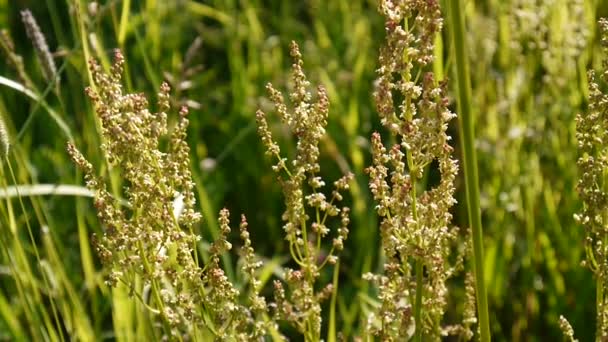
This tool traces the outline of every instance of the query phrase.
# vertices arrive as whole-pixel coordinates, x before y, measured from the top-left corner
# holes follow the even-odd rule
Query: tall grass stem
[[[490,342],[489,316],[486,290],[484,282],[483,245],[483,238],[480,205],[477,162],[475,147],[474,124],[471,102],[471,88],[466,51],[465,29],[461,1],[457,0],[450,0],[448,8],[449,16],[452,26],[451,32],[457,85],[459,122],[459,131],[464,163],[466,195],[469,221],[472,231],[475,283],[480,336],[482,342]]]
[[[49,301],[59,336],[61,341],[66,341],[66,340],[63,334],[62,327],[55,301],[53,297],[54,292],[52,291],[50,283],[42,267],[42,259],[39,252],[30,222],[28,217],[26,208],[23,199],[17,189],[17,195],[22,211],[24,214],[24,219],[27,230],[38,267],[39,267],[41,275],[43,279],[43,283],[49,296]],[[8,156],[4,158],[12,180],[14,184],[17,184],[17,180]],[[49,325],[48,329],[51,331],[52,329]]]

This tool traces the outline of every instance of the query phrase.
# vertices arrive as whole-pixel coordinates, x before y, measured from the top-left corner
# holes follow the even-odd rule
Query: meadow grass
[[[307,319],[302,332],[284,316],[265,328],[270,339],[280,339],[279,331],[294,340],[372,339],[382,307],[382,287],[361,277],[365,274],[383,275],[387,261],[374,195],[367,189],[371,178],[363,171],[372,164],[373,132],[379,132],[388,147],[400,142],[399,135],[382,125],[373,96],[380,48],[386,43],[386,22],[375,0],[246,1],[224,0],[163,2],[158,0],[89,2],[80,0],[25,2],[0,0],[0,117],[5,124],[10,148],[3,154],[0,181],[0,340],[155,340],[173,331],[149,312],[156,302],[135,298],[146,283],[133,277],[135,286],[106,284],[107,274],[90,238],[103,235],[108,226],[100,224],[89,192],[83,191],[84,175],[73,164],[64,147],[72,141],[106,181],[108,191],[119,204],[129,201],[123,189],[130,184],[98,149],[105,141],[102,124],[83,89],[96,85],[87,61],[96,59],[103,70],[109,70],[115,47],[124,53],[123,90],[127,93],[145,93],[153,104],[164,80],[171,86],[170,106],[189,106],[187,138],[196,206],[204,220],[190,231],[201,238],[191,253],[203,265],[214,264],[240,294],[238,303],[246,303],[253,287],[269,302],[268,313],[258,313],[259,322],[273,322],[273,282],[285,280],[285,268],[298,268],[298,260],[285,237],[282,217],[285,207],[282,189],[264,156],[265,148],[256,132],[256,110],[272,111],[265,87],[268,82],[287,94],[295,88],[289,78],[291,41],[298,42],[309,83],[323,85],[329,104],[326,133],[318,140],[320,175],[327,183],[351,172],[354,176],[342,205],[350,207],[349,235],[336,268],[325,267],[315,280],[313,290],[321,292],[328,283],[339,290],[326,292],[327,300],[319,302],[321,327],[312,329],[318,318]],[[436,80],[448,79],[449,110],[457,114],[446,129],[462,170],[454,181],[456,204],[450,211],[453,226],[461,227],[446,259],[454,266],[463,255],[463,271],[446,280],[445,312],[438,319],[423,310],[431,292],[424,281],[432,279],[428,262],[414,252],[401,266],[413,268],[402,284],[412,289],[413,311],[402,326],[455,327],[467,321],[481,340],[560,340],[564,316],[571,324],[575,337],[583,341],[596,339],[596,284],[593,273],[579,265],[586,257],[585,230],[572,217],[585,207],[575,190],[579,178],[575,115],[586,112],[590,93],[586,70],[604,71],[597,20],[608,13],[602,1],[582,0],[532,1],[521,0],[449,1],[440,1],[444,29],[433,37],[433,60],[419,70],[432,71]],[[268,126],[286,158],[298,155],[298,140],[280,120],[269,115]],[[262,266],[243,273],[245,242],[241,230],[226,231],[222,221],[241,222],[240,214],[246,215],[253,260],[264,262]],[[421,193],[441,183],[439,167],[435,161],[427,165],[408,196],[419,201]],[[21,11],[29,9],[38,24],[55,63],[54,71],[32,32],[23,25]],[[409,329],[399,335],[425,340],[432,330]],[[211,338],[217,331],[201,329],[192,334],[201,341]],[[232,252],[218,253],[217,242],[226,240],[234,245]],[[472,293],[476,287],[480,316],[471,315]],[[315,251],[325,258],[333,244],[330,239]],[[179,125],[179,115],[167,115],[169,130]],[[467,67],[470,75],[470,100],[462,97],[469,87],[465,80]],[[214,312],[202,310],[205,323],[212,321]],[[478,201],[471,186],[479,182]],[[232,216],[218,215],[225,206]],[[160,148],[166,148],[169,141],[161,139]]]

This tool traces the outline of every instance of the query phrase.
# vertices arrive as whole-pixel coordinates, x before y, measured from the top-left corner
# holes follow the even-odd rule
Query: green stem
[[[466,55],[465,29],[462,8],[459,0],[450,0],[448,10],[452,28],[452,44],[456,69],[457,90],[458,98],[458,110],[460,114],[459,129],[463,154],[466,193],[469,221],[472,231],[475,282],[480,335],[480,341],[487,342],[491,340],[489,324],[489,317],[486,290],[484,283],[483,246],[483,241],[481,214],[479,203],[479,192],[477,162],[474,141],[474,119],[472,113],[470,79]]]
[[[0,205],[0,210],[7,223],[11,228],[2,230],[1,233],[6,233],[6,236],[0,234],[0,245],[3,247],[4,257],[8,262],[8,266],[15,282],[15,286],[18,293],[19,299],[23,305],[24,316],[33,337],[42,338],[37,330],[41,325],[37,323],[39,320],[35,315],[35,310],[31,302],[25,292],[25,286],[22,280],[22,274],[28,272],[22,272],[18,271],[19,267],[17,263],[16,257],[11,254],[16,254],[23,255],[19,251],[13,252],[10,248],[11,240],[16,237],[16,225],[12,206],[9,198],[6,198],[6,212],[4,207]],[[6,189],[7,183],[2,165],[0,165],[0,185]],[[18,241],[15,241],[15,246],[20,247]],[[9,163],[8,157],[4,162]]]
[[[418,259],[415,262],[416,284],[415,302],[414,311],[415,329],[414,342],[422,342],[422,323],[421,319],[422,315],[422,299],[423,277],[423,264],[422,260]],[[418,227],[417,198],[417,176],[420,165],[415,165],[411,149],[408,148],[406,152],[406,158],[411,182],[410,193],[412,216],[416,226]],[[406,96],[405,101],[405,112],[404,114],[406,122],[412,122],[414,113],[410,110],[412,98],[410,96]],[[411,80],[411,70],[408,70],[402,74],[402,76],[406,82]],[[406,31],[410,30],[407,19],[403,23]],[[405,52],[403,57],[407,65],[409,61],[408,55]],[[420,69],[415,78],[414,82],[416,82],[420,74]],[[405,259],[404,263],[408,261]]]
[[[601,271],[602,267],[599,263],[595,271],[596,283],[596,341],[601,341],[604,329],[606,323],[604,319],[605,301],[604,287],[605,277]],[[603,169],[602,174],[601,189],[604,194],[608,190],[608,169]],[[606,222],[608,219],[608,211],[604,210],[602,214],[602,222]],[[605,245],[608,241],[608,235],[604,233],[602,239],[602,245]],[[603,259],[604,253],[602,252],[598,257],[598,259]],[[590,255],[594,256],[593,250]]]
[[[152,279],[150,282],[151,288],[152,293],[159,307],[159,309],[162,320],[163,327],[165,332],[170,335],[171,333],[171,329],[170,324],[164,314],[165,310],[164,303],[161,296],[159,287],[158,286],[156,280]],[[142,241],[138,239],[137,244],[144,269],[148,274],[152,274],[152,268],[149,262],[146,257],[145,249]]]
[[[310,287],[314,290],[314,282],[315,282],[311,267],[314,262],[314,257],[311,258],[312,254],[308,241],[307,227],[304,219],[301,222],[302,237],[304,241],[304,258],[305,256],[304,265],[305,265],[304,270],[305,277]],[[305,341],[317,341],[320,339],[317,335],[320,333],[313,327],[315,326],[311,319],[315,318],[308,312],[306,322],[306,328]]]
[[[118,42],[122,49],[123,46],[124,48],[124,44],[128,27],[129,22],[130,10],[131,1],[129,0],[124,0],[122,5],[120,21],[119,28],[118,38]]]
[[[415,305],[414,317],[415,321],[415,331],[414,342],[422,342],[422,323],[421,319],[422,309],[422,302],[423,280],[423,265],[421,261],[417,260],[415,264],[416,282]]]
[[[18,190],[17,191],[17,195],[19,203],[23,212],[28,234],[30,239],[38,267],[42,276],[44,285],[48,294],[48,299],[50,303],[53,316],[59,336],[60,341],[66,341],[66,340],[63,334],[62,326],[54,298],[56,294],[52,289],[44,269],[42,267],[42,262],[33,233],[33,231],[28,217],[26,208],[24,204],[23,199]],[[14,185],[18,184],[17,180],[10,161],[6,156],[5,160]],[[52,329],[49,325],[49,331]]]
[[[340,263],[338,259],[334,267],[333,280],[333,291],[331,297],[330,309],[329,316],[329,321],[328,336],[327,338],[328,342],[336,342],[336,304],[338,288],[338,284],[339,278],[338,279]]]
[[[596,341],[601,341],[603,323],[603,313],[602,315],[604,297],[603,284],[602,280],[600,276],[596,274],[596,315],[597,319],[596,330]]]
[[[416,286],[414,311],[415,329],[414,342],[422,342],[422,319],[421,321],[422,313],[423,265],[422,260],[418,259],[415,262]],[[414,220],[418,226],[417,200],[416,182],[412,181],[410,192],[412,211],[412,215]],[[415,177],[417,171],[413,162],[413,158],[410,149],[406,153],[408,165],[410,172],[410,177]],[[408,120],[412,120],[412,114],[408,112]]]

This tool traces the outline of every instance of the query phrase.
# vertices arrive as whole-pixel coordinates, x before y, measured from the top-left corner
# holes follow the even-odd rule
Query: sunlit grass
[[[33,48],[19,20],[23,4],[0,0],[0,26],[12,35],[16,53],[22,56],[26,80],[9,62],[4,50],[0,55],[0,116],[6,120],[11,146],[9,160],[3,162],[0,177],[0,340],[46,340],[153,339],[151,325],[143,305],[129,297],[129,288],[108,289],[104,284],[102,271],[90,238],[103,232],[82,181],[82,175],[73,168],[64,149],[67,140],[75,141],[101,173],[109,176],[113,194],[120,197],[124,183],[98,152],[100,126],[82,89],[91,83],[86,60],[94,57],[107,67],[114,48],[120,48],[126,55],[125,89],[155,95],[162,80],[173,80],[174,105],[191,104],[189,139],[197,202],[205,221],[195,229],[204,237],[197,251],[206,263],[210,242],[218,237],[217,212],[226,205],[233,213],[246,213],[253,243],[266,262],[263,273],[265,286],[280,274],[277,270],[288,263],[289,250],[282,233],[280,190],[262,157],[264,151],[255,133],[255,108],[269,106],[262,97],[267,81],[287,89],[288,42],[299,41],[312,83],[325,85],[331,104],[328,134],[321,142],[321,157],[328,180],[350,171],[356,175],[349,194],[353,228],[337,273],[322,274],[325,283],[338,282],[341,290],[328,301],[322,336],[332,341],[341,331],[347,339],[361,335],[369,313],[377,307],[376,289],[361,279],[361,274],[382,270],[377,219],[363,169],[370,164],[370,133],[381,129],[371,97],[378,51],[384,37],[383,21],[372,0],[250,1],[223,0],[195,1],[100,1],[96,7],[82,0],[29,2],[54,54],[60,82],[59,92],[43,78]],[[577,178],[574,116],[587,106],[586,69],[600,70],[596,22],[608,9],[601,1],[533,1],[462,1],[465,30],[458,40],[467,44],[467,60],[453,56],[447,1],[442,1],[446,30],[436,38],[436,57],[432,68],[438,78],[449,77],[453,112],[475,121],[475,141],[450,126],[454,147],[465,141],[468,151],[456,149],[457,156],[476,148],[480,201],[465,199],[465,174],[461,172],[454,223],[464,230],[472,225],[476,250],[483,246],[486,255],[467,265],[484,271],[489,320],[479,319],[495,340],[559,339],[558,316],[566,315],[580,340],[594,339],[594,304],[596,291],[591,275],[578,265],[584,257],[583,232],[571,217],[581,206],[574,189]],[[459,321],[464,300],[463,280],[454,278],[445,324]],[[453,71],[467,62],[471,78],[470,112],[464,109],[456,87],[461,81]],[[243,288],[247,282],[238,275],[238,255],[226,253],[221,260],[229,280]],[[467,219],[467,203],[478,203],[484,238]],[[293,155],[295,147],[280,125],[274,127],[284,151]],[[476,164],[461,158],[461,169]],[[431,173],[426,178],[431,185],[437,175]]]

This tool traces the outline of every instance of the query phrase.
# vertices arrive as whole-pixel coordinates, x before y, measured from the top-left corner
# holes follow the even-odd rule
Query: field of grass
[[[456,205],[445,205],[453,217],[445,228],[460,227],[446,235],[445,252],[420,250],[426,234],[387,257],[386,215],[378,215],[384,205],[370,189],[371,165],[378,167],[373,133],[378,131],[387,149],[409,133],[407,123],[393,130],[378,112],[379,52],[388,40],[386,27],[401,25],[415,34],[424,33],[425,22],[411,19],[387,24],[378,9],[379,0],[113,0],[93,2],[82,0],[0,0],[0,122],[4,123],[10,146],[0,165],[0,341],[134,340],[183,339],[214,340],[231,324],[218,306],[239,303],[255,322],[265,323],[265,340],[382,340],[383,332],[374,335],[378,317],[386,308],[386,289],[363,274],[383,274],[390,259],[402,260],[404,287],[413,290],[393,305],[407,320],[396,341],[411,338],[424,341],[438,338],[439,327],[472,325],[474,339],[502,341],[564,341],[559,316],[566,317],[579,341],[599,340],[608,327],[607,285],[608,253],[599,251],[606,234],[602,225],[608,206],[598,208],[598,236],[573,218],[588,209],[576,190],[581,174],[576,162],[582,153],[577,142],[577,115],[604,108],[589,104],[595,97],[587,75],[591,69],[601,76],[607,69],[598,19],[608,16],[608,3],[596,0],[402,0],[393,3],[440,4],[444,27],[432,37],[432,61],[401,72],[395,81],[423,82],[423,73],[433,72],[435,80],[446,80],[447,108],[456,114],[445,129],[460,169],[453,182]],[[139,224],[163,227],[163,217],[153,217],[156,193],[146,202],[145,188],[121,172],[131,167],[162,172],[138,141],[121,144],[131,153],[123,165],[110,162],[101,146],[112,139],[97,104],[84,93],[88,85],[101,94],[106,88],[88,62],[94,59],[108,73],[118,48],[124,57],[121,85],[124,93],[145,93],[153,113],[162,109],[161,83],[171,86],[166,120],[170,131],[187,130],[188,155],[167,182],[185,195],[190,190],[179,179],[191,177],[196,210],[203,218],[173,225],[199,237],[187,254],[203,272],[220,269],[239,295],[213,299],[213,279],[203,285],[197,309],[203,325],[173,324],[164,312],[162,295],[182,287],[167,285],[169,276],[148,282],[146,257],[141,270],[130,273],[125,257],[125,279],[110,287],[110,270],[97,249],[110,228],[98,212],[103,206],[85,186],[85,171],[75,165],[65,147],[70,141],[92,165],[120,209]],[[327,225],[331,233],[323,240],[284,232],[287,186],[295,174],[272,171],[277,161],[259,135],[260,109],[282,155],[291,160],[318,147],[320,171],[305,171],[323,178],[329,202],[333,182],[350,172],[354,177],[339,206],[350,207],[349,233],[339,254],[331,240],[339,235],[340,215]],[[297,42],[314,99],[285,98],[289,105],[319,101],[314,113],[323,111],[323,92],[312,91],[321,84],[329,102],[326,133],[315,137],[310,124],[301,131],[282,122],[266,89],[269,82],[281,93],[297,92],[301,85],[291,79],[293,41]],[[304,288],[314,278],[313,290],[328,298],[299,309],[298,319],[262,311],[248,311],[256,297],[275,304],[276,282]],[[416,202],[422,215],[436,209],[423,191],[440,185],[447,178],[439,161],[451,156],[436,152],[404,195],[417,222]],[[487,293],[487,319],[468,320],[475,308],[473,289],[482,285]],[[442,312],[434,316],[442,284],[434,283],[437,257],[449,275]],[[407,176],[415,168],[416,151],[428,142],[417,141],[402,152]],[[32,17],[36,21],[52,55],[44,55],[40,40],[33,39]],[[300,264],[318,263],[333,253],[340,257],[314,272]],[[160,138],[160,150],[183,146],[178,138]],[[245,214],[253,255],[238,227]],[[304,281],[291,280],[285,269],[301,267]],[[403,103],[418,98],[404,91],[392,96]],[[483,236],[468,217],[479,210]],[[314,332],[316,304],[321,311],[321,333]],[[601,139],[591,151],[601,157],[608,146]],[[312,205],[308,212],[316,224],[323,209]],[[189,107],[187,128],[178,113],[181,106]],[[600,114],[596,129],[608,131],[608,121]],[[464,340],[468,335],[460,330],[446,340]],[[310,181],[302,186],[309,193],[316,189]],[[606,204],[604,191],[595,205]],[[478,199],[470,193],[478,181]],[[226,231],[225,218],[230,218],[232,231]],[[244,272],[254,264],[248,256],[263,263]],[[168,249],[170,259],[180,252]]]

